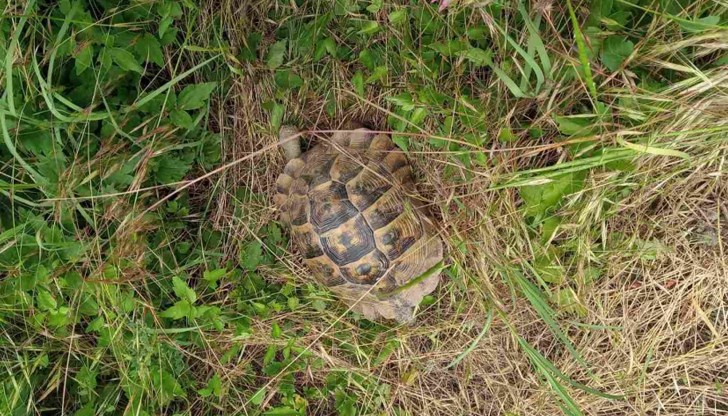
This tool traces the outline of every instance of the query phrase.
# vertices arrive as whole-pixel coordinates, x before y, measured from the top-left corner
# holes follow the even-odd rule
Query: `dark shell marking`
[[[385,274],[389,266],[389,262],[385,256],[380,251],[375,249],[356,262],[340,267],[342,273],[347,280],[353,283],[364,284],[374,284]]]
[[[333,261],[338,265],[345,265],[350,263],[359,259],[376,248],[373,232],[361,215],[360,214],[328,233],[321,235],[321,244],[325,254],[330,256]]]
[[[315,277],[325,285],[332,287],[349,283],[364,285],[377,284],[375,291],[379,293],[390,293],[419,274],[426,258],[436,253],[435,245],[429,244],[421,213],[417,212],[407,194],[415,189],[410,167],[405,156],[392,142],[389,136],[364,133],[340,152],[337,148],[325,145],[316,146],[298,158],[289,162],[277,182],[277,194],[274,198],[281,208],[281,219],[292,225],[291,239]]]
[[[352,202],[361,212],[375,203],[386,192],[391,188],[391,179],[384,177],[381,173],[374,171],[370,168],[366,168],[359,175],[347,183],[346,187],[349,197]]]
[[[337,266],[326,256],[322,256],[310,259],[305,259],[304,262],[319,281],[323,284],[330,287],[340,285],[346,283],[346,281],[338,270]]]
[[[375,239],[380,250],[385,254],[388,259],[393,260],[402,256],[419,239],[423,236],[423,227],[411,208],[410,208],[397,218],[387,225],[375,231]]]
[[[310,191],[307,201],[310,205],[311,218],[311,222],[319,233],[324,233],[333,229],[339,226],[359,213],[347,198],[346,188],[343,184],[336,182],[330,182]]]
[[[304,258],[305,259],[309,259],[321,256],[324,254],[320,244],[320,239],[318,234],[316,233],[311,224],[306,224],[301,226],[292,228],[291,237],[292,242],[299,250]]]

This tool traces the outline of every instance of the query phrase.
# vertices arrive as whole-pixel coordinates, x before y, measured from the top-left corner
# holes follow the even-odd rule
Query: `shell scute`
[[[327,233],[320,235],[321,243],[324,253],[332,258],[335,263],[340,266],[348,264],[358,260],[376,248],[373,232],[361,215],[360,214]]]

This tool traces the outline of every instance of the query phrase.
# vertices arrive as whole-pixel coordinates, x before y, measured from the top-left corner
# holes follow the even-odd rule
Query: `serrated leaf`
[[[50,292],[46,290],[39,290],[36,296],[36,300],[38,307],[42,310],[49,311],[54,310],[58,307],[57,302]]]
[[[249,271],[253,271],[262,263],[263,259],[263,248],[260,242],[255,240],[248,243],[245,247],[240,256],[240,263],[243,268]]]
[[[161,317],[177,320],[187,317],[192,316],[193,306],[186,300],[180,300],[160,314]]]
[[[548,182],[537,185],[529,185],[520,187],[520,194],[526,203],[525,215],[540,218],[549,210],[559,204],[564,196],[574,193],[583,188],[583,184],[585,177],[585,172],[576,172],[557,176],[553,178]]]
[[[219,398],[222,396],[222,383],[221,378],[216,372],[208,382],[206,388],[197,391],[203,397],[208,397],[213,395]]]
[[[93,44],[87,44],[75,57],[74,67],[76,75],[82,74],[85,70],[89,68],[92,62],[93,56]]]
[[[214,82],[206,82],[208,83],[203,83],[186,86],[178,96],[177,104],[177,108],[181,110],[189,110],[198,109],[204,106],[209,98],[212,92],[218,84]]]
[[[633,42],[629,41],[626,37],[613,35],[606,38],[602,45],[601,59],[605,66],[612,71],[616,71],[631,54],[633,52],[634,46]]]
[[[125,49],[119,48],[107,48],[107,51],[114,63],[115,63],[122,69],[126,71],[130,71],[135,72],[142,74],[144,71],[141,65],[137,61],[133,54]]]
[[[405,111],[410,111],[414,109],[415,103],[413,102],[413,98],[411,94],[406,92],[392,97],[386,97],[386,100],[401,108]]]
[[[205,280],[211,288],[217,288],[218,281],[227,274],[227,270],[223,268],[222,269],[208,270],[204,271],[203,276],[203,280]]]
[[[367,78],[366,83],[373,83],[377,81],[379,81],[383,79],[387,76],[388,71],[386,66],[379,66],[374,69],[374,70],[371,75]]]
[[[409,150],[409,137],[407,136],[398,134],[394,134],[393,136],[392,134],[392,140],[396,146],[397,145],[400,148],[406,152]]]
[[[263,358],[263,364],[266,365],[270,363],[274,360],[278,350],[276,345],[269,345]]]
[[[278,86],[284,89],[295,89],[300,88],[303,84],[303,80],[300,76],[293,72],[289,70],[280,70],[275,73],[274,80]]]
[[[317,45],[316,50],[314,54],[314,61],[319,61],[327,52],[331,56],[335,58],[337,53],[337,46],[335,41],[332,37],[327,37]]]
[[[319,299],[312,301],[311,305],[316,311],[323,312],[327,307],[327,303]]]
[[[556,284],[562,284],[565,278],[565,268],[560,264],[555,256],[550,253],[549,254],[538,256],[533,262],[533,267],[540,278],[547,283]]]
[[[172,279],[174,294],[180,299],[189,301],[190,304],[194,304],[197,299],[197,295],[193,289],[189,287],[185,281],[175,275]]]
[[[161,67],[164,65],[164,57],[163,52],[158,40],[153,35],[146,33],[139,39],[135,45],[135,52],[143,59],[148,62],[151,62]]]
[[[275,69],[281,66],[283,62],[286,50],[287,40],[282,40],[274,43],[269,49],[266,58],[266,64],[269,69]]]
[[[93,370],[86,365],[83,365],[76,375],[75,379],[82,387],[86,389],[86,393],[94,391],[97,385],[97,372]]]
[[[422,123],[429,113],[429,112],[426,108],[422,107],[418,107],[414,109],[409,118],[410,122],[415,125],[421,125]]]

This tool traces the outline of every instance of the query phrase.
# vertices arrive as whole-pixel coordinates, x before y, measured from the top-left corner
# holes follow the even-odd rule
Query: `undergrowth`
[[[728,217],[725,163],[728,125],[726,4],[720,2],[679,0],[495,1],[454,3],[442,13],[426,1],[279,1],[65,0],[58,2],[0,0],[0,86],[0,364],[0,415],[178,415],[553,414],[727,414],[727,336],[725,247]],[[448,260],[438,290],[424,299],[415,325],[370,322],[350,312],[303,270],[269,201],[273,182],[283,166],[275,135],[283,123],[298,125],[319,141],[349,118],[390,133],[417,167],[418,183],[448,242]],[[690,303],[690,316],[661,314]],[[661,297],[631,295],[657,286]]]

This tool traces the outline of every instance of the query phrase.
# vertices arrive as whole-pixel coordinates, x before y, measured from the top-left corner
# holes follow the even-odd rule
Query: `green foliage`
[[[394,140],[404,151],[441,156],[455,214],[470,215],[461,189],[487,178],[488,193],[514,187],[528,249],[503,274],[503,281],[530,304],[564,349],[587,368],[560,319],[589,316],[582,294],[604,272],[593,247],[584,248],[571,237],[586,206],[607,212],[631,191],[627,186],[614,186],[597,201],[589,200],[592,175],[610,176],[616,184],[634,168],[634,158],[648,155],[689,159],[685,152],[656,146],[650,137],[610,138],[616,127],[629,129],[660,109],[636,97],[610,90],[609,77],[618,71],[647,91],[659,91],[682,76],[676,71],[658,70],[639,59],[644,35],[656,18],[686,39],[711,33],[722,23],[715,9],[687,16],[685,3],[601,0],[566,4],[569,14],[544,16],[534,2],[489,2],[478,9],[478,20],[466,6],[441,14],[426,2],[353,1],[278,3],[257,26],[228,27],[230,17],[191,1],[66,0],[18,2],[0,22],[1,97],[0,104],[0,354],[9,374],[0,379],[0,414],[19,415],[34,407],[50,414],[225,414],[302,415],[323,410],[339,416],[399,412],[392,391],[400,387],[394,380],[331,366],[308,343],[327,329],[314,348],[330,348],[363,369],[384,366],[406,343],[395,330],[354,317],[338,320],[344,309],[321,287],[290,277],[281,262],[288,243],[280,225],[262,220],[268,201],[257,188],[225,189],[233,183],[209,177],[185,189],[181,186],[219,166],[230,143],[220,135],[228,129],[225,98],[236,82],[259,83],[261,118],[245,128],[256,134],[273,133],[290,118],[312,116],[291,111],[316,102],[316,117],[335,119],[368,103],[372,97],[384,97],[381,128],[394,131]],[[537,349],[516,333],[521,349],[568,413],[580,414],[565,385],[600,394],[562,375]],[[601,241],[598,229],[583,233],[611,249],[614,244],[640,261],[658,261],[667,250],[656,240]],[[220,192],[234,194],[231,218],[247,226],[235,231],[213,226],[215,202]],[[559,149],[527,167],[518,154],[544,145]],[[475,351],[493,323],[493,311],[474,342],[451,362],[453,367]],[[427,297],[422,305],[440,307],[440,295]],[[325,375],[311,382],[306,375],[326,367]],[[470,242],[460,241],[456,248],[465,253]],[[695,69],[716,64],[695,60]]]

